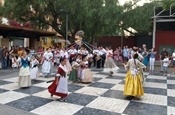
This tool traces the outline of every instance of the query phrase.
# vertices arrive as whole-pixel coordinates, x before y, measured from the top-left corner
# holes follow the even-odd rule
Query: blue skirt
[[[146,66],[148,66],[148,61],[149,63],[148,57],[144,57],[143,64]]]

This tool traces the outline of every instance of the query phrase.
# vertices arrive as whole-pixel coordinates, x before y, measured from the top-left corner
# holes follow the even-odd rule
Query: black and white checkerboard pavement
[[[56,96],[51,98],[49,92],[48,94],[47,88],[50,84],[45,82],[54,78],[44,78],[40,77],[32,86],[33,87],[23,89],[19,89],[17,82],[17,77],[6,79],[0,81],[0,103],[37,114],[42,115],[175,115],[175,76],[169,76],[153,75],[147,76],[146,80],[144,83],[144,87],[145,93],[141,100],[130,99],[126,99],[123,93],[125,73],[120,72],[112,77],[110,77],[106,74],[99,71],[93,71],[94,83],[88,84],[79,84],[69,83],[69,94],[67,102],[59,102]]]

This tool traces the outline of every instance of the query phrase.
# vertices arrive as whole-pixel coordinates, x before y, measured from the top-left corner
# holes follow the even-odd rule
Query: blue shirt
[[[150,53],[150,58],[155,58],[155,53],[153,52]]]

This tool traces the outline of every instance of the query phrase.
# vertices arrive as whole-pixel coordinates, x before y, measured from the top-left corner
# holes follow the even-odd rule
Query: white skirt
[[[117,73],[119,69],[119,68],[115,63],[112,57],[107,57],[105,61],[104,70],[103,71],[108,73],[111,72]]]
[[[52,62],[47,61],[45,60],[42,66],[42,73],[50,73],[52,68]]]
[[[81,81],[84,83],[87,83],[85,82],[89,83],[93,81],[93,76],[91,75],[93,75],[90,69],[88,68],[84,69],[82,71],[82,77]]]
[[[30,78],[32,79],[36,79],[39,75],[38,71],[38,67],[33,67],[35,68],[31,68],[30,73]]]
[[[21,67],[19,72],[19,76],[18,85],[20,87],[27,87],[31,86],[30,72],[29,67],[23,68],[25,67]]]
[[[31,81],[30,76],[19,76],[18,85],[20,87],[30,87],[31,85]]]
[[[24,68],[23,65],[20,69],[19,74],[19,76],[29,76],[30,75],[30,71],[29,67]]]

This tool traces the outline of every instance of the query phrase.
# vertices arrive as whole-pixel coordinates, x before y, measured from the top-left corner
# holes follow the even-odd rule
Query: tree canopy
[[[65,37],[66,31],[65,33],[66,21],[66,13],[69,17],[69,31],[73,38],[76,31],[81,30],[85,31],[85,35],[87,39],[91,39],[102,36],[107,36],[118,35],[121,31],[120,22],[123,21],[124,30],[130,27],[134,29],[138,32],[150,32],[152,28],[151,27],[151,16],[153,16],[153,9],[156,4],[155,2],[148,3],[141,6],[137,6],[136,3],[140,0],[132,0],[122,5],[119,4],[118,0],[5,0],[5,4],[0,8],[1,15],[10,19],[15,20],[21,22],[30,22],[36,27],[40,29],[46,29],[50,26],[57,32]]]

